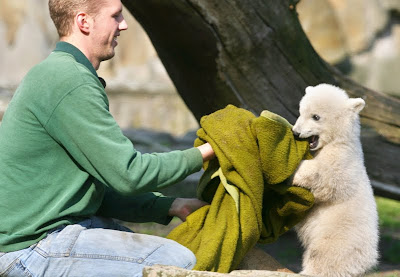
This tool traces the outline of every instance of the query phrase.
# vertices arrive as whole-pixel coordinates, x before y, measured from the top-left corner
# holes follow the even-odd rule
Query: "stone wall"
[[[400,78],[396,78],[400,71],[400,1],[396,0],[301,0],[298,6],[299,16],[305,30],[316,50],[330,63],[336,64],[349,75],[364,85],[379,91],[395,95],[400,95]],[[125,12],[125,16],[130,28],[120,36],[115,58],[101,65],[99,75],[106,79],[111,111],[122,128],[140,127],[170,132],[176,135],[180,135],[197,128],[198,124],[177,93],[175,88],[144,31],[131,15]],[[54,48],[58,38],[48,13],[47,0],[0,0],[0,118],[20,81],[30,68],[45,58]]]
[[[197,122],[177,93],[175,88],[158,57],[149,39],[141,27],[129,13],[125,12],[125,17],[130,28],[123,32],[119,39],[119,44],[116,50],[116,56],[111,60],[101,64],[98,74],[106,79],[111,112],[119,124],[123,128],[139,127],[168,132],[178,135],[183,134],[198,127]],[[48,0],[0,0],[0,120],[10,99],[19,83],[30,68],[44,59],[53,50],[58,39],[56,31],[50,18],[47,5]]]
[[[329,63],[337,65],[341,70],[360,83],[365,86],[378,91],[400,97],[400,79],[396,76],[400,75],[400,1],[396,0],[301,0],[297,7],[301,23],[312,44],[318,53]]]

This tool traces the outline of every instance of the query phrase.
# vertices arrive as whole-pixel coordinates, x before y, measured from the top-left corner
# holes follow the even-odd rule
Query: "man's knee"
[[[191,269],[195,266],[196,262],[196,258],[192,251],[178,243],[172,240],[166,239],[165,238],[166,242],[154,253],[154,259],[160,258],[160,262],[158,264],[177,266],[182,268]],[[153,263],[157,265],[157,262]]]

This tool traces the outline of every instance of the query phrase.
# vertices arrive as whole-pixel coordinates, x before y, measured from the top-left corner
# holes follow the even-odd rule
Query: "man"
[[[124,19],[120,0],[49,0],[50,13],[60,36],[60,41],[47,59],[32,69],[20,84],[3,118],[0,130],[0,276],[141,276],[143,266],[154,264],[164,264],[192,268],[195,263],[195,257],[190,251],[177,243],[163,238],[133,233],[108,218],[115,218],[135,222],[153,221],[167,224],[173,215],[185,220],[187,215],[206,204],[198,199],[168,198],[150,191],[170,185],[201,169],[203,161],[213,158],[214,152],[208,143],[188,150],[157,154],[142,154],[136,151],[130,141],[125,137],[109,112],[107,96],[96,72],[101,62],[113,58],[118,36],[128,27]]]

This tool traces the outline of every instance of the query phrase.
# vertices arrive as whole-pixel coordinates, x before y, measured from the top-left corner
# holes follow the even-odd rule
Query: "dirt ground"
[[[280,237],[278,241],[271,244],[258,244],[257,246],[265,251],[276,259],[283,265],[294,272],[298,272],[301,270],[302,250],[301,246],[294,231],[289,231],[289,232]],[[385,230],[381,230],[381,236],[379,248],[381,258],[379,264],[367,277],[400,277],[400,264],[396,259],[393,263],[392,260],[393,254],[397,258],[400,253],[397,248],[400,244],[400,230],[389,232]],[[136,232],[152,234],[161,236],[165,236],[175,227],[181,222],[178,220],[174,220],[167,226],[156,224],[129,224],[127,226]]]

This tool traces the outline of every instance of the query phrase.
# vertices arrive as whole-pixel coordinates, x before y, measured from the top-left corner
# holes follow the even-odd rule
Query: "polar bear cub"
[[[306,87],[306,93],[300,102],[300,115],[293,127],[294,134],[309,140],[310,148],[314,155],[313,159],[304,161],[300,164],[293,177],[294,184],[311,190],[315,197],[315,205],[303,221],[296,226],[297,234],[304,248],[302,274],[314,276],[360,276],[376,264],[378,257],[378,217],[372,189],[366,171],[360,139],[360,132],[359,113],[365,106],[364,100],[360,98],[349,98],[345,91],[337,87],[327,84],[321,84],[314,87]]]

